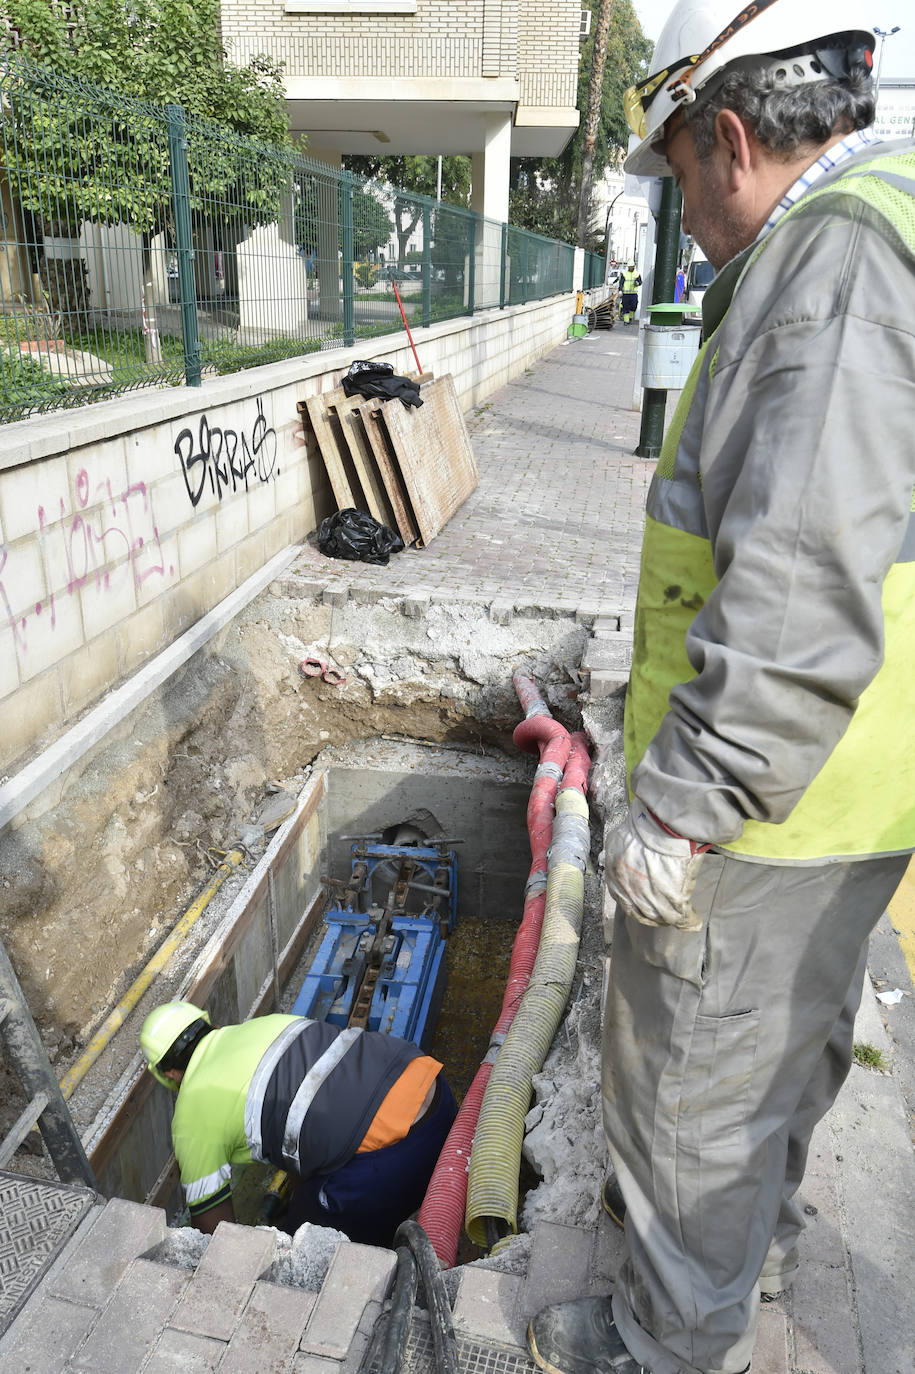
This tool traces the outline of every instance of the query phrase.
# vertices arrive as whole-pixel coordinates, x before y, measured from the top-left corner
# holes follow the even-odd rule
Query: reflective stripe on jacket
[[[705,328],[712,335],[698,357],[667,436],[649,497],[635,628],[634,662],[626,704],[626,752],[633,790],[676,831],[767,862],[808,863],[915,849],[915,503],[915,149],[893,147],[852,157],[807,194],[768,234],[721,272],[704,299]]]
[[[342,1030],[326,1023],[285,1015],[270,1015],[210,1032],[194,1052],[178,1093],[172,1127],[175,1152],[192,1212],[208,1209],[229,1195],[230,1165],[259,1160],[295,1170],[302,1177],[332,1172],[355,1154],[385,1096],[409,1063],[423,1053],[418,1047],[390,1035],[359,1030]]]

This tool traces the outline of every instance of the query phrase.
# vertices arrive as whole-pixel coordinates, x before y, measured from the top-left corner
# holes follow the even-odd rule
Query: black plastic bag
[[[342,378],[342,386],[346,396],[360,395],[366,398],[399,399],[405,407],[419,407],[423,405],[418,382],[412,379],[396,375],[391,364],[380,362],[357,360],[352,363],[348,371]]]
[[[360,561],[384,565],[388,564],[390,554],[402,551],[405,545],[399,535],[367,513],[353,508],[346,508],[324,519],[321,524],[318,536],[318,546],[320,551],[327,556],[353,561]]]

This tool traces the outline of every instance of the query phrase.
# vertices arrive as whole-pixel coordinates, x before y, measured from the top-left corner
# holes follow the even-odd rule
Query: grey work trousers
[[[626,1253],[613,1298],[614,1319],[628,1350],[653,1374],[734,1374],[747,1368],[754,1343],[761,1269],[791,1278],[803,1217],[793,1198],[803,1176],[812,1129],[832,1104],[851,1064],[853,1025],[863,982],[868,937],[904,874],[909,856],[807,867],[770,866],[709,852],[701,863],[693,903],[704,924],[697,933],[649,927],[616,913],[604,1023],[603,1108],[608,1147],[627,1206]]]

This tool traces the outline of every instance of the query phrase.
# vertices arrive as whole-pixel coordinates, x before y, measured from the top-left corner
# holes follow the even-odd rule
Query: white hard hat
[[[818,39],[846,32],[860,35],[868,66],[876,41],[872,26],[864,22],[861,0],[788,0],[760,0],[734,13],[736,0],[678,0],[657,41],[647,77],[624,94],[624,105],[631,128],[642,140],[625,161],[625,172],[643,177],[670,175],[669,168],[662,154],[653,146],[660,138],[665,122],[680,108],[692,102],[713,77],[739,58],[781,53],[794,48],[814,48]],[[791,69],[778,74],[786,86],[827,79],[828,73],[816,60],[802,59],[791,62]]]

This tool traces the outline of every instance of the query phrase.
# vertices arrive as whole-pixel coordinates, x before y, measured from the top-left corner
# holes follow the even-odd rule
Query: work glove
[[[691,898],[696,880],[700,858],[711,846],[684,838],[669,828],[636,796],[631,803],[627,819],[607,834],[605,842],[605,881],[609,892],[623,912],[645,925],[674,927],[686,931],[701,929],[702,920],[692,908]]]

